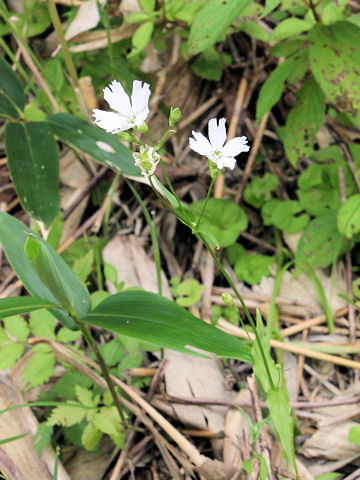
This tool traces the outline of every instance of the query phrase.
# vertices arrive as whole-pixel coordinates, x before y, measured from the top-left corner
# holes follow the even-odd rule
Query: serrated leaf
[[[119,339],[114,339],[108,342],[107,342],[99,347],[101,353],[106,363],[110,367],[112,367],[119,363],[122,358],[125,354],[125,348]]]
[[[16,362],[21,356],[24,350],[24,346],[19,343],[12,342],[5,344],[1,345],[0,352],[0,370],[4,370],[13,366]]]
[[[296,262],[298,268],[306,267],[306,263],[310,263],[313,268],[325,268],[331,265],[338,257],[352,248],[353,243],[342,236],[337,227],[336,218],[337,214],[337,210],[329,210],[311,221],[305,229],[299,241],[296,254]]]
[[[38,309],[47,308],[53,308],[59,306],[55,303],[35,297],[27,297],[13,297],[0,299],[0,318],[5,318],[12,315],[28,313],[34,311]]]
[[[103,407],[100,412],[95,415],[92,422],[98,429],[104,433],[108,434],[112,439],[116,445],[123,449],[124,445],[125,436],[119,415],[116,407],[112,406],[110,407]]]
[[[56,336],[55,335],[55,318],[48,310],[42,309],[35,312],[31,313],[29,321],[30,326],[32,333],[36,336],[43,337],[51,340],[55,340]]]
[[[54,408],[51,413],[46,423],[49,425],[59,425],[69,427],[81,422],[87,413],[89,409],[83,407],[79,402],[76,406],[76,402],[71,402],[71,404],[65,404]]]
[[[77,372],[66,372],[58,381],[51,391],[51,398],[61,397],[61,399],[68,400],[74,399],[75,395],[75,386],[78,385],[88,389],[92,386],[92,381],[87,377]]]
[[[190,29],[188,44],[188,51],[191,56],[202,52],[216,43],[232,23],[251,2],[251,0],[210,0],[195,16]]]
[[[192,353],[188,346],[214,353],[220,356],[235,358],[241,358],[249,362],[249,347],[244,343],[205,323],[175,303],[157,294],[139,290],[128,290],[107,298],[80,321],[105,328],[123,335],[150,342],[165,348],[169,348],[183,352]]]
[[[1,80],[0,91],[0,117],[11,118],[18,118],[25,105],[25,96],[23,87],[19,79],[10,66],[4,59],[3,57],[0,57],[0,76]]]
[[[48,425],[44,422],[39,425],[35,435],[34,436],[34,449],[38,455],[40,458],[45,447],[50,443],[53,431],[53,427]]]
[[[76,396],[80,403],[88,407],[95,407],[98,403],[94,403],[93,395],[91,391],[76,384],[75,388]]]
[[[51,353],[39,352],[35,352],[30,359],[27,364],[26,368],[23,373],[23,377],[26,382],[32,387],[36,387],[43,384],[48,381],[54,372],[55,366],[55,356]]]
[[[93,266],[94,260],[94,251],[95,250],[91,249],[83,256],[75,260],[73,266],[73,270],[84,283],[90,274],[91,274]]]
[[[58,147],[46,122],[30,122],[24,123],[7,122],[5,130],[5,145],[8,158],[8,164],[15,188],[24,209],[32,216],[48,225],[52,222],[57,215],[60,207],[59,184],[59,158]]]
[[[360,91],[358,87],[359,77],[359,73],[358,62],[356,54],[356,46],[360,41],[360,29],[349,22],[344,21],[337,22],[329,26],[325,26],[318,23],[309,33],[311,42],[309,49],[310,66],[314,76],[327,97],[339,110],[349,112],[355,117],[358,116],[360,108]]]
[[[344,234],[347,238],[351,238],[355,235],[360,232],[360,194],[356,194],[347,199],[341,206],[338,212],[337,219],[337,225],[340,233]]]
[[[96,447],[103,434],[92,422],[88,423],[83,432],[81,436],[81,440],[83,445],[85,449],[89,451],[93,451]]]
[[[140,170],[135,166],[131,151],[121,143],[119,139],[113,135],[73,115],[65,113],[60,113],[48,117],[47,121],[53,134],[57,135],[61,140],[85,153],[90,155],[98,162],[118,172],[131,176],[141,176]]]
[[[2,345],[4,343],[10,342],[8,341],[10,340],[7,334],[4,329],[0,326],[0,345]]]
[[[64,343],[67,343],[74,342],[81,337],[81,332],[79,331],[73,331],[65,327],[61,327],[63,328],[60,328],[57,334],[57,341]]]
[[[22,282],[27,290],[33,295],[46,300],[52,303],[57,303],[55,297],[48,288],[42,281],[40,277],[30,264],[25,254],[24,247],[29,235],[35,236],[34,238],[46,248],[55,262],[62,277],[73,294],[75,301],[74,308],[79,318],[90,310],[90,296],[85,286],[53,248],[33,232],[29,228],[12,216],[0,211],[0,241],[11,266]],[[77,328],[73,320],[65,311],[58,309],[52,309],[51,311],[58,320],[68,327],[75,329]]]
[[[16,316],[9,317],[4,320],[4,324],[7,331],[20,342],[25,342],[29,335],[29,328],[27,323],[20,315],[14,315]]]
[[[325,96],[315,80],[311,78],[304,83],[297,96],[297,103],[288,116],[285,128],[282,131],[282,139],[284,144],[285,150],[291,164],[296,167],[298,161],[310,156],[314,148],[315,138],[318,131],[323,124],[325,112]]]

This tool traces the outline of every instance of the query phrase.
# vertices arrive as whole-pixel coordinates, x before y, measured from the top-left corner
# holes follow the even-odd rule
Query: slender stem
[[[65,38],[60,18],[57,11],[56,5],[54,0],[49,0],[49,7],[50,13],[53,23],[55,29],[60,43],[62,48],[64,59],[72,81],[79,104],[81,110],[83,114],[87,117],[88,115],[88,111],[85,100],[79,87],[79,82],[77,74],[67,42]]]
[[[215,182],[215,178],[212,177],[211,180],[203,206],[198,220],[194,229],[195,232],[199,226],[204,213],[209,199]]]
[[[105,380],[110,392],[123,424],[125,427],[127,424],[126,419],[123,410],[122,406],[119,400],[112,381],[110,375],[108,368],[95,341],[86,325],[80,322],[76,314],[72,313],[73,318],[83,335],[86,341],[95,354],[97,361],[100,367]]]
[[[246,316],[253,330],[260,352],[264,365],[268,378],[271,389],[275,391],[275,386],[272,378],[263,348],[260,337],[258,332],[254,321],[242,297],[238,291],[234,283],[229,275],[219,260],[211,247],[205,238],[202,234],[198,233],[197,235],[204,244],[207,249],[213,258],[216,264],[224,277],[227,281],[234,292],[236,296],[240,302],[244,310]],[[242,321],[240,317],[241,323]]]
[[[112,183],[108,192],[109,201],[106,210],[104,217],[105,240],[107,244],[109,240],[109,224],[108,226],[112,206],[113,202],[113,196],[118,187],[119,181],[121,175],[120,173],[116,173]]]
[[[150,234],[153,246],[154,252],[154,258],[156,267],[157,285],[159,294],[162,295],[161,269],[161,260],[160,251],[157,232],[147,209],[143,201],[138,193],[132,184],[129,180],[125,178],[125,180],[139,204],[142,210],[150,230]]]

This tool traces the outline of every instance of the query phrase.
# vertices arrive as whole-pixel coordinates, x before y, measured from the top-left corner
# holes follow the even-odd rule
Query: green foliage
[[[291,200],[282,201],[278,199],[272,199],[263,205],[261,211],[265,226],[266,225],[273,225],[280,229],[290,233],[295,233],[303,230],[309,221],[309,215],[305,213],[300,213],[304,210],[299,201]]]
[[[276,176],[272,174],[267,172],[263,178],[258,177],[254,176],[244,191],[244,200],[251,205],[256,208],[260,208],[264,203],[272,198],[272,192],[275,191],[278,186],[278,180]]]
[[[50,347],[45,344],[40,344],[35,346],[34,346],[32,350],[33,354],[29,361],[28,360],[27,365],[23,373],[24,380],[28,383],[30,387],[36,387],[43,384],[48,381],[54,372],[55,366],[55,358]]]
[[[338,479],[343,476],[342,475],[341,473],[331,472],[332,473],[328,473],[320,475],[316,477],[316,480],[334,480]]]
[[[0,87],[0,117],[7,118],[11,118],[15,119],[19,117],[25,105],[25,96],[23,88],[20,81],[7,62],[0,56],[0,76],[1,80]]]
[[[193,72],[198,76],[209,80],[218,81],[222,78],[224,65],[230,65],[232,61],[231,56],[225,53],[219,54],[213,46],[204,52],[195,59],[191,66]]]
[[[190,29],[188,44],[188,54],[195,55],[204,51],[219,41],[230,25],[250,3],[250,0],[210,0],[195,16]]]
[[[337,225],[340,233],[344,235],[348,238],[353,238],[356,234],[360,232],[360,194],[356,194],[347,199],[341,206],[338,212],[337,219]]]
[[[249,350],[246,344],[203,322],[178,305],[157,294],[139,290],[128,290],[107,298],[90,313],[81,319],[83,322],[102,327],[120,334],[132,337],[164,347],[188,353],[193,352],[186,346],[190,346],[225,357],[240,358],[249,360]]]
[[[200,301],[201,294],[204,290],[204,286],[199,283],[196,279],[187,279],[181,282],[180,277],[174,277],[170,279],[171,288],[171,292],[174,297],[177,304],[184,307],[188,307],[194,305]]]
[[[29,328],[26,321],[18,315],[6,318],[4,321],[5,328],[17,341],[21,342],[25,342],[29,335]]]
[[[303,85],[298,94],[297,103],[288,116],[285,128],[281,129],[281,137],[283,141],[286,153],[291,163],[296,166],[298,161],[311,155],[313,151],[316,134],[322,125],[324,120],[325,108],[325,97],[315,80],[311,77]]]
[[[210,198],[208,202],[200,224],[201,228],[205,228],[209,232],[217,239],[219,246],[226,247],[234,243],[237,239],[241,231],[246,230],[248,224],[248,220],[243,209],[235,203],[228,200],[221,199]],[[205,199],[197,202],[193,202],[190,206],[195,215],[195,218],[198,218],[203,210]]]
[[[44,222],[48,226],[58,213],[60,204],[59,189],[59,169],[58,148],[46,122],[32,122],[22,123],[8,122],[5,131],[5,141],[9,167],[14,185],[24,209],[33,217]]]
[[[242,245],[238,244],[234,244],[227,249],[227,253],[230,263],[234,265],[234,271],[239,281],[242,281],[251,284],[256,284],[260,282],[263,276],[269,276],[270,272],[269,268],[273,265],[275,258],[270,256],[263,255],[252,253],[248,253]]]
[[[344,238],[337,228],[336,211],[330,210],[323,213],[311,221],[305,229],[299,241],[296,256],[297,267],[306,270],[306,265],[309,264],[314,268],[325,268],[332,264],[338,257],[351,249],[353,245],[352,242]]]

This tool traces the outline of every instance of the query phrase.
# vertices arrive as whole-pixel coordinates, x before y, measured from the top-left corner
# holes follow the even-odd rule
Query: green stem
[[[153,223],[148,211],[142,199],[132,184],[129,180],[125,178],[125,180],[139,204],[143,212],[145,218],[149,227],[152,242],[154,251],[154,259],[156,267],[157,285],[159,294],[162,295],[161,269],[161,259],[157,233],[156,228]],[[155,192],[153,184],[152,186]]]
[[[263,348],[262,344],[261,339],[257,330],[256,325],[242,297],[238,291],[235,285],[230,276],[225,269],[219,260],[211,247],[203,235],[198,233],[197,235],[199,239],[203,242],[206,248],[209,252],[213,258],[220,271],[234,292],[236,296],[240,302],[242,306],[246,316],[253,330],[259,349],[264,365],[268,378],[271,389],[274,390],[276,389],[272,378]],[[240,316],[240,321],[242,321]]]
[[[119,181],[121,175],[120,173],[116,173],[112,183],[108,192],[109,200],[104,217],[105,242],[108,243],[109,239],[109,226],[108,226],[113,200],[113,196],[118,187]]]
[[[194,226],[194,231],[196,231],[199,226],[204,213],[209,199],[215,182],[215,178],[213,177],[212,176],[211,180],[204,203],[203,207],[201,211],[200,215],[195,227]]]
[[[123,424],[125,427],[127,424],[126,419],[124,414],[123,409],[116,392],[112,381],[110,375],[108,368],[95,341],[86,325],[80,321],[75,313],[70,314],[74,320],[79,328],[85,339],[88,344],[93,351],[96,357],[98,363],[101,369],[105,381],[108,386],[110,392]]]
[[[62,48],[64,59],[73,84],[80,108],[83,114],[87,117],[88,115],[88,110],[84,99],[81,91],[79,87],[79,82],[78,77],[67,42],[65,38],[60,18],[57,11],[56,5],[54,0],[49,0],[49,9],[51,17],[53,22],[54,28],[57,34],[59,42]]]

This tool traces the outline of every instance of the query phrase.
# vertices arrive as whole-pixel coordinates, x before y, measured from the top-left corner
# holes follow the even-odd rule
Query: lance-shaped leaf
[[[78,317],[86,315],[90,310],[90,295],[85,285],[76,275],[57,252],[46,242],[39,237],[26,226],[10,215],[0,211],[0,242],[9,261],[13,269],[28,291],[34,296],[42,298],[54,303],[58,302],[48,286],[44,283],[38,274],[31,265],[25,253],[24,247],[29,235],[36,239],[47,251],[55,263],[64,283],[66,283],[71,293],[74,300],[74,309]],[[52,309],[51,311],[59,321],[69,328],[76,329],[76,325],[72,318],[63,310],[57,309]]]
[[[10,316],[22,314],[27,313],[44,308],[56,308],[60,306],[55,303],[40,298],[34,297],[27,297],[23,296],[21,297],[13,297],[0,299],[0,318],[5,318]]]
[[[25,105],[25,94],[21,82],[8,63],[0,56],[0,117],[11,118],[18,118]]]
[[[59,192],[59,157],[57,144],[46,122],[30,122],[26,123],[8,122],[5,129],[5,141],[9,167],[14,185],[24,209],[32,216],[48,225],[56,216],[59,210],[60,201]]]
[[[140,170],[135,166],[131,151],[121,143],[117,137],[73,115],[65,113],[62,113],[49,116],[47,120],[50,127],[51,131],[63,141],[81,151],[92,156],[95,160],[114,170],[129,176],[141,176]]]
[[[80,321],[101,327],[123,335],[152,343],[159,346],[187,353],[194,353],[191,347],[225,357],[237,358],[247,362],[251,362],[250,349],[245,342],[241,341],[202,321],[177,304],[159,295],[141,290],[129,290],[110,296]]]

